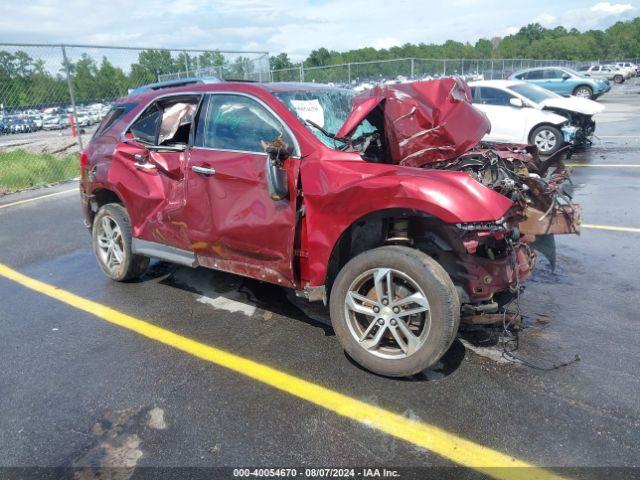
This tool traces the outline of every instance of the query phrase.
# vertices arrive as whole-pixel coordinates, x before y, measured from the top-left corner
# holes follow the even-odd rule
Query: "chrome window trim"
[[[196,95],[202,97],[201,102],[204,96],[219,95],[237,95],[245,97],[255,101],[267,110],[281,124],[292,139],[294,148],[294,153],[290,158],[301,158],[301,152],[298,140],[289,126],[272,108],[263,101],[253,95],[232,90],[227,91],[198,91],[176,92],[169,93],[155,97],[147,103],[125,128],[122,132],[120,138],[121,141],[127,141],[125,134],[129,131],[131,127],[152,104],[162,99],[177,96],[181,96]],[[205,147],[196,147],[192,145],[188,148],[215,151],[222,151],[240,153],[267,155],[265,152],[244,151],[240,150],[224,149]],[[205,123],[207,119],[205,116]],[[205,113],[208,115],[208,111]]]

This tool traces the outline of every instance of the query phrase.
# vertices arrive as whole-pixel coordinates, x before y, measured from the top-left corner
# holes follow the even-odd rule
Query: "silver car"
[[[614,65],[591,65],[589,66],[584,66],[579,69],[580,73],[585,76],[604,78],[611,80],[618,84],[620,84],[630,77],[629,73],[620,69]]]

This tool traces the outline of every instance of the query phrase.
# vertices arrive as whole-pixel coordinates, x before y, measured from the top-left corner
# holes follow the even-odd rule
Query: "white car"
[[[604,106],[594,101],[576,97],[564,97],[528,82],[513,80],[488,80],[468,83],[473,93],[473,105],[486,114],[491,124],[491,132],[484,137],[485,141],[530,144],[535,144],[542,155],[551,155],[568,143],[579,144],[590,143],[590,138],[595,130],[595,123],[591,116],[604,110]]]
[[[614,65],[621,69],[629,72],[630,76],[632,77],[637,75],[638,67],[637,65],[631,62],[618,62]]]

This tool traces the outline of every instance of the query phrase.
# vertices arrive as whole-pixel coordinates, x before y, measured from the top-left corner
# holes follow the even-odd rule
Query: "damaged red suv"
[[[151,257],[179,264],[221,270],[288,287],[309,300],[328,302],[335,333],[348,354],[368,370],[393,377],[415,374],[437,362],[454,340],[461,320],[483,324],[520,290],[520,282],[529,276],[536,257],[531,244],[549,234],[578,232],[579,212],[565,189],[568,177],[559,155],[542,162],[532,147],[521,145],[491,145],[479,143],[490,127],[486,117],[471,105],[469,88],[458,79],[448,79],[377,87],[358,96],[347,90],[320,85],[193,81],[180,86],[152,85],[117,101],[104,119],[82,156],[82,196],[86,224],[90,229],[99,266],[112,280],[123,281],[143,274]]]

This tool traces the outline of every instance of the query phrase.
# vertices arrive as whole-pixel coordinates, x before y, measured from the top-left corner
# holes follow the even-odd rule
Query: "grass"
[[[22,149],[18,149],[10,152],[0,152],[0,194],[12,192],[31,187],[55,183],[79,176],[79,156],[74,154],[60,156],[44,153],[33,153]]]

